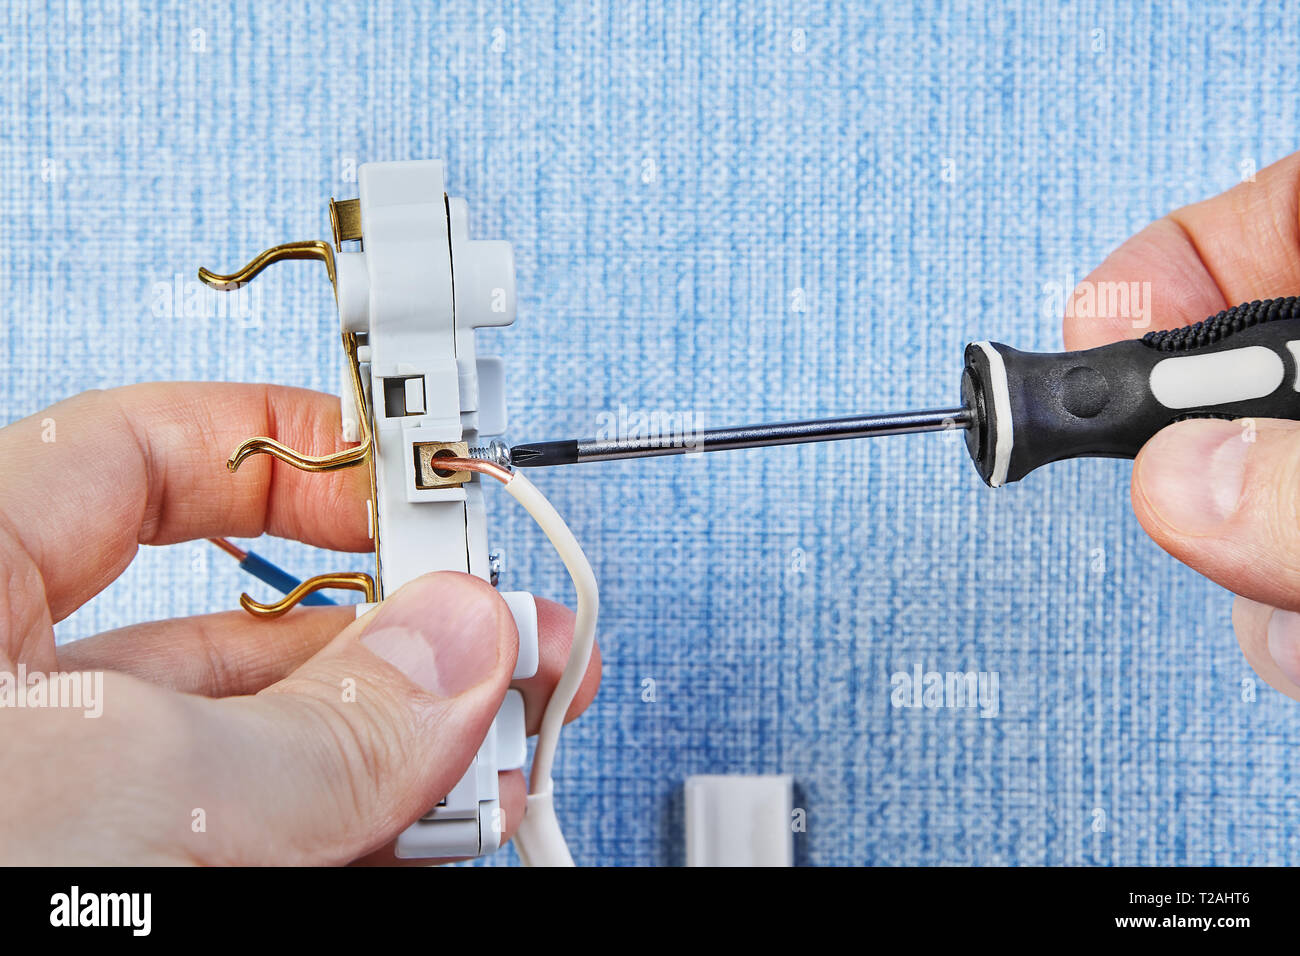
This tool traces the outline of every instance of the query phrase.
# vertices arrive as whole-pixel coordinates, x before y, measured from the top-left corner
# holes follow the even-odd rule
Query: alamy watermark
[[[149,936],[151,931],[151,893],[145,892],[100,893],[84,892],[74,884],[67,893],[56,893],[50,898],[51,909],[49,921],[51,926],[68,928],[85,927],[99,928],[108,927],[130,928],[134,936]]]
[[[1148,329],[1152,322],[1152,284],[1148,281],[1111,281],[1099,282],[1088,280],[1076,283],[1073,275],[1067,273],[1064,283],[1053,280],[1043,283],[1042,290],[1044,298],[1043,312],[1045,318],[1058,319],[1063,315],[1068,318],[1095,319],[1127,319],[1134,329]]]
[[[258,329],[262,323],[263,307],[262,284],[240,283],[224,291],[215,289],[197,280],[178,273],[173,276],[172,282],[157,282],[152,285],[150,311],[155,319],[193,318],[198,319],[217,319],[230,322],[243,329]]]
[[[616,411],[603,411],[597,414],[595,439],[599,442],[621,443],[634,442],[648,448],[682,449],[688,454],[701,452],[704,432],[703,417],[700,413],[688,410],[656,409],[630,409],[621,403]]]
[[[0,708],[38,708],[81,709],[85,718],[99,718],[103,712],[103,691],[104,673],[100,671],[50,672],[28,671],[25,664],[20,663],[15,672],[0,671]]]
[[[910,671],[897,671],[891,677],[891,705],[896,708],[919,708],[928,709],[957,708],[966,709],[977,708],[980,718],[996,717],[1000,711],[1000,674],[996,671],[926,671],[921,663],[916,663]]]

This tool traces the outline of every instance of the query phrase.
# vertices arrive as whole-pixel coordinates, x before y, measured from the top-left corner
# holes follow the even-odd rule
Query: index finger
[[[1241,302],[1300,294],[1300,156],[1297,152],[1258,172],[1254,181],[1242,183],[1221,195],[1182,208],[1151,224],[1122,245],[1082,282],[1073,299],[1084,308],[1068,310],[1064,323],[1065,345],[1070,350],[1091,348],[1124,338],[1138,337],[1153,330],[1174,328],[1194,323]],[[1095,304],[1123,302],[1127,298],[1098,294],[1114,287],[1109,283],[1125,283],[1143,298],[1149,323],[1135,329],[1133,308],[1123,315]]]
[[[160,545],[210,536],[254,537],[268,533],[335,550],[364,551],[372,548],[367,529],[368,469],[364,466],[323,473],[306,473],[262,455],[250,459],[233,475],[225,466],[226,457],[244,438],[265,434],[307,454],[324,454],[342,448],[339,399],[324,394],[287,387],[214,383],[155,383],[81,394],[0,430],[0,457],[7,464],[0,478],[0,523],[39,572],[54,621],[60,620],[114,580],[132,560],[139,544]],[[0,561],[11,573],[24,555],[0,554]]]

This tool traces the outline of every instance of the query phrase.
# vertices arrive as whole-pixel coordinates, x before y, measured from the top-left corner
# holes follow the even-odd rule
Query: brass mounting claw
[[[343,343],[348,359],[361,433],[359,445],[326,456],[309,456],[296,451],[269,437],[261,436],[248,439],[240,444],[227,461],[227,467],[234,473],[248,457],[258,454],[267,454],[304,471],[323,472],[352,466],[366,461],[370,453],[371,440],[363,388],[361,382],[355,333],[343,333]],[[325,240],[309,240],[278,245],[260,253],[241,269],[229,275],[216,274],[204,268],[199,269],[199,279],[211,287],[224,291],[236,289],[253,278],[269,265],[278,261],[291,259],[323,261],[332,287],[336,286],[336,271],[334,251]]]
[[[325,472],[358,465],[368,460],[372,444],[364,393],[361,381],[357,348],[356,333],[346,332],[343,336],[343,345],[349,361],[349,368],[360,432],[359,443],[353,447],[324,456],[309,456],[289,448],[274,439],[263,436],[247,439],[238,446],[227,461],[227,468],[234,473],[248,457],[259,454],[267,454],[299,469],[310,472]]]
[[[246,593],[241,594],[240,603],[244,610],[258,617],[269,618],[280,616],[293,608],[311,593],[326,588],[338,588],[362,592],[367,603],[374,603],[376,599],[376,587],[374,578],[362,572],[341,572],[315,576],[304,581],[279,600],[271,604],[263,604],[254,600]]]
[[[227,461],[227,468],[233,473],[252,455],[267,454],[299,469],[310,472],[326,472],[370,462],[374,439],[361,375],[358,336],[352,332],[343,332],[342,341],[347,360],[360,434],[358,444],[330,455],[309,456],[288,447],[272,438],[261,436],[247,439],[238,446]],[[200,267],[199,279],[209,286],[222,292],[237,289],[275,262],[288,259],[317,260],[324,263],[333,289],[337,298],[337,277],[334,250],[324,240],[310,240],[279,245],[260,253],[242,268],[229,275],[221,275]],[[284,614],[313,592],[325,588],[340,588],[364,592],[367,603],[378,600],[378,550],[376,545],[376,576],[354,571],[316,576],[303,582],[274,604],[263,604],[242,593],[239,604],[249,613],[266,619]],[[343,232],[348,239],[352,230],[360,227],[356,209],[345,203],[342,210]],[[372,463],[370,478],[371,494],[369,505],[372,534],[377,535],[375,475]],[[339,212],[332,202],[331,211],[336,239],[340,232]]]
[[[360,202],[356,199],[337,202],[331,197],[329,204],[330,219],[336,249],[342,252],[342,242],[347,241],[361,240],[363,237],[360,214]]]
[[[322,240],[309,240],[279,245],[259,253],[244,267],[229,275],[216,274],[200,266],[198,278],[207,285],[219,291],[230,291],[236,289],[256,276],[268,266],[281,260],[318,260],[324,262],[332,287],[336,280],[334,252],[330,245]]]

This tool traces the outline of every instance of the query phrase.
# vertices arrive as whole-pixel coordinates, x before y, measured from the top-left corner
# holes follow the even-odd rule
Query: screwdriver
[[[1148,332],[1144,337],[1073,352],[1034,353],[987,341],[970,344],[965,348],[960,407],[704,430],[668,441],[661,434],[617,439],[593,438],[519,444],[509,448],[510,463],[520,468],[816,442],[961,428],[977,473],[992,488],[1018,480],[1044,464],[1076,457],[1133,458],[1151,437],[1168,425],[1187,418],[1275,418],[1300,420],[1300,296],[1242,303],[1186,328]]]

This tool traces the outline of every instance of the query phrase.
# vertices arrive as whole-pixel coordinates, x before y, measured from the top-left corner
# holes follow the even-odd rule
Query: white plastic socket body
[[[464,441],[473,447],[506,430],[502,361],[477,355],[475,329],[510,325],[515,320],[516,300],[513,255],[508,242],[470,239],[467,203],[446,196],[444,164],[438,160],[366,164],[358,170],[362,251],[343,251],[336,255],[336,291],[342,329],[364,336],[359,352],[373,427],[378,526],[372,530],[378,542],[380,598],[428,571],[453,570],[490,578],[483,492],[477,479],[452,487],[418,487],[418,445]],[[511,690],[467,773],[446,797],[398,838],[396,852],[403,858],[478,856],[499,847],[504,825],[498,798],[498,772],[521,767],[527,757],[522,697]],[[503,594],[518,624],[521,648],[514,678],[530,677],[537,669],[537,617],[531,594]],[[359,422],[345,368],[341,395],[344,437],[356,441]]]

